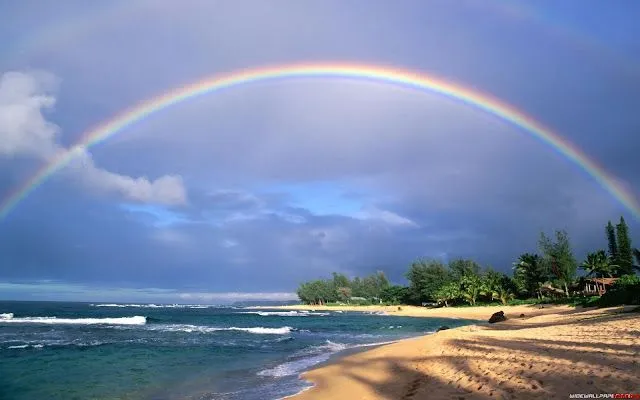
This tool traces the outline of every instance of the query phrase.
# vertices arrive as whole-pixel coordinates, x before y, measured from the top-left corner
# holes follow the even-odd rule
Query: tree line
[[[615,226],[609,221],[605,228],[608,248],[590,252],[580,264],[575,258],[568,233],[559,229],[551,236],[541,233],[538,242],[538,253],[522,253],[514,263],[509,274],[497,271],[488,266],[484,267],[471,259],[456,259],[446,263],[433,259],[420,259],[413,262],[405,274],[409,285],[391,285],[382,270],[364,278],[356,277],[350,280],[346,275],[333,272],[331,279],[318,279],[300,284],[297,293],[300,300],[305,304],[357,303],[415,304],[436,303],[446,306],[464,303],[474,305],[478,302],[497,302],[507,304],[514,299],[542,299],[549,294],[568,297],[580,289],[579,269],[583,270],[587,277],[624,277],[620,281],[630,285],[640,285],[640,281],[634,272],[640,270],[640,250],[632,248],[629,229],[623,217]]]

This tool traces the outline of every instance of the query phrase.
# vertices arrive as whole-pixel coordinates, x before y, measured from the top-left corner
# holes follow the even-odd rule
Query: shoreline
[[[296,393],[279,398],[276,400],[281,400],[294,398],[302,393],[303,393],[314,388],[315,384],[311,381],[304,378],[303,375],[307,372],[329,366],[335,363],[339,363],[342,358],[373,350],[379,347],[397,343],[406,340],[414,339],[424,335],[419,335],[414,337],[406,338],[388,342],[367,344],[344,349],[330,355],[328,359],[312,366],[312,367],[301,372],[297,377],[298,380],[306,383],[309,385]]]
[[[454,319],[463,319],[472,320],[480,322],[486,322],[493,312],[504,311],[507,318],[518,318],[522,313],[528,318],[556,312],[568,312],[578,308],[567,305],[553,305],[549,304],[535,305],[523,305],[506,306],[492,305],[493,306],[453,307],[429,308],[417,306],[384,306],[380,305],[364,306],[339,306],[299,305],[264,307],[247,307],[247,309],[266,310],[313,311],[330,311],[372,313],[390,316],[417,317]]]
[[[635,359],[640,352],[640,315],[636,313],[622,313],[634,307],[616,307],[603,309],[550,306],[541,309],[529,305],[498,307],[504,310],[509,320],[497,324],[479,323],[406,339],[349,354],[337,355],[299,375],[299,379],[310,383],[309,387],[286,399],[309,400],[332,398],[384,399],[455,398],[491,399],[496,398],[567,398],[569,393],[632,393],[640,387],[640,360]],[[453,308],[447,309],[449,318],[490,317],[494,307],[466,307],[462,312],[452,312]],[[407,310],[388,315],[446,318],[439,309]],[[363,306],[341,311],[385,311],[376,306]],[[323,310],[337,308],[313,306],[308,309]],[[518,318],[522,312],[526,318]]]

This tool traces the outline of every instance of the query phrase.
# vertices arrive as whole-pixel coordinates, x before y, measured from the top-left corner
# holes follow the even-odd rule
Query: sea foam
[[[123,308],[185,308],[198,309],[213,308],[217,308],[217,306],[205,305],[197,305],[175,304],[128,304],[104,303],[99,304],[90,304],[90,306],[95,307],[100,307]]]
[[[89,325],[101,324],[114,325],[146,325],[146,317],[142,316],[111,318],[68,318],[46,317],[27,317],[15,318],[12,313],[3,314],[0,319],[0,323],[46,324],[66,324]],[[9,315],[11,317],[3,317]]]
[[[347,344],[326,340],[324,344],[312,346],[295,353],[293,356],[298,359],[285,362],[274,367],[260,371],[256,374],[259,376],[276,378],[280,378],[299,374],[304,371],[315,365],[328,360],[334,354],[344,350],[354,348],[375,346],[393,343],[396,341],[389,341],[373,343],[359,344]]]
[[[294,328],[287,326],[274,328],[270,327],[216,327],[192,325],[180,324],[174,325],[149,325],[146,329],[153,330],[159,330],[167,332],[203,333],[209,333],[225,331],[240,331],[255,334],[276,334],[280,335],[287,334],[295,330]]]
[[[307,311],[276,311],[278,312],[272,311],[250,311],[248,312],[238,312],[238,314],[252,314],[262,316],[268,316],[291,317],[297,317],[318,316],[324,316],[331,315],[328,313],[311,313]]]

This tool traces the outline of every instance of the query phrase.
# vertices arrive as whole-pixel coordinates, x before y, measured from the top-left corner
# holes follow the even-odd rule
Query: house
[[[600,296],[606,293],[607,289],[611,287],[619,278],[588,278],[584,280],[585,284],[583,291],[584,295],[598,295]]]

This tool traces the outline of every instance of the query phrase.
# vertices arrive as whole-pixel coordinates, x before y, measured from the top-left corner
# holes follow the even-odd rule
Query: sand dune
[[[466,326],[396,343],[346,357],[333,364],[305,373],[303,377],[313,382],[315,387],[294,397],[298,400],[327,399],[535,399],[567,399],[571,393],[640,393],[640,313],[622,313],[622,308],[576,310],[568,307],[546,307],[542,309],[523,307],[503,307],[510,320],[501,323]],[[461,318],[488,318],[494,310],[484,307],[460,309],[450,309],[449,315]],[[521,312],[531,317],[517,318]],[[438,310],[423,310],[429,314]]]

